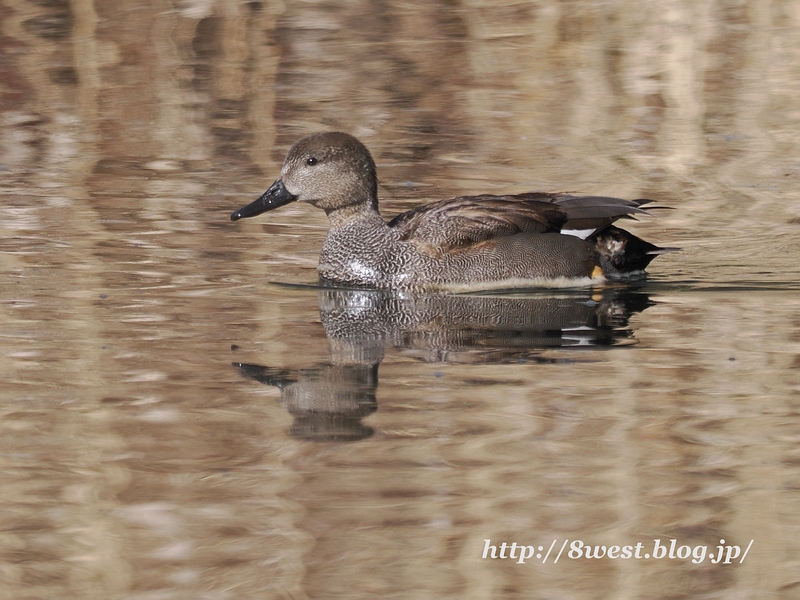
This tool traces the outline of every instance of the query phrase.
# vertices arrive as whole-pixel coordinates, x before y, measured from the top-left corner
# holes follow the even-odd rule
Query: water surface
[[[800,592],[800,294],[800,117],[800,12],[792,2],[315,2],[42,2],[6,0],[0,4],[0,373],[0,596],[12,598],[182,599],[187,598],[796,598]],[[684,249],[654,261],[648,283],[606,289],[429,298],[317,289],[316,260],[327,226],[323,213],[297,205],[232,225],[228,214],[259,195],[275,179],[288,145],[308,132],[341,128],[362,138],[378,163],[382,209],[387,218],[421,203],[457,194],[561,190],[655,200],[674,209],[629,225],[632,232],[655,243]],[[580,540],[589,545],[708,546],[709,556],[698,564],[688,559],[482,559],[487,541],[544,548]],[[745,562],[712,564],[709,557],[723,541],[749,549]]]

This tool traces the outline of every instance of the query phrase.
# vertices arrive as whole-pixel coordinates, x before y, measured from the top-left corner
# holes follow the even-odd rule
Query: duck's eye
[[[318,159],[314,157],[311,157],[306,160],[306,164],[310,166],[317,164],[318,160]]]

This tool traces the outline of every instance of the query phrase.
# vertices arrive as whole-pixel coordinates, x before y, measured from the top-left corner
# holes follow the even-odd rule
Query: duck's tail
[[[680,248],[661,248],[643,240],[628,232],[613,226],[605,228],[591,236],[588,241],[593,242],[599,259],[600,266],[605,276],[613,279],[642,277],[648,264],[658,255],[680,250]]]

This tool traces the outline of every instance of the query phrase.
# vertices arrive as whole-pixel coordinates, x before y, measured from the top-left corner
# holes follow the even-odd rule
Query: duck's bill
[[[255,201],[231,214],[231,220],[236,221],[242,218],[249,218],[274,209],[294,201],[298,198],[289,192],[285,187],[281,179],[278,179],[266,192]]]

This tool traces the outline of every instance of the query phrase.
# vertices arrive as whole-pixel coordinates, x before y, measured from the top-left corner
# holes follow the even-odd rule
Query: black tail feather
[[[657,255],[680,250],[679,248],[661,248],[643,240],[622,229],[612,226],[604,229],[593,235],[589,241],[594,242],[601,268],[606,276],[612,278],[624,278],[644,274],[644,270]]]

